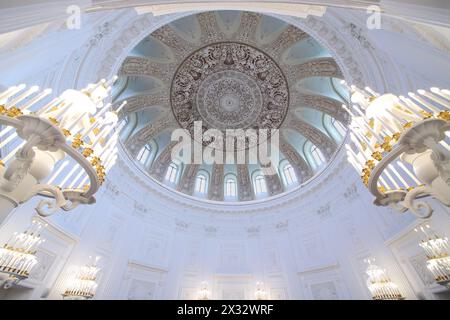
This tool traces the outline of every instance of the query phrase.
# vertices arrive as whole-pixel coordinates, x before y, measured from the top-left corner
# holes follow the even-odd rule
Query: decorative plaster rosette
[[[236,42],[222,42],[206,46],[195,52],[185,59],[176,72],[173,78],[170,94],[172,109],[175,117],[182,128],[189,130],[193,137],[194,121],[202,121],[204,131],[208,129],[218,129],[225,133],[225,129],[276,129],[280,127],[288,111],[289,103],[289,93],[287,81],[280,67],[265,53],[249,45]]]

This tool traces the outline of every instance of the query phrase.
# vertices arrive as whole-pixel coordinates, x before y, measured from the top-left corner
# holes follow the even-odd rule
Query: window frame
[[[176,184],[177,183],[177,179],[179,172],[180,168],[179,165],[172,161],[167,168],[164,180],[172,184]]]
[[[195,182],[194,192],[198,194],[202,194],[203,195],[207,194],[208,188],[208,180],[207,176],[203,173],[199,173],[196,177]],[[202,182],[201,181],[199,185],[199,180],[203,181]]]
[[[284,180],[285,180],[286,186],[291,186],[296,184],[297,182],[298,184],[298,178],[292,165],[288,162],[282,168],[282,172]]]
[[[254,180],[255,190],[255,194],[256,196],[263,195],[267,194],[267,183],[265,177],[261,173],[257,173],[259,174],[256,174]]]

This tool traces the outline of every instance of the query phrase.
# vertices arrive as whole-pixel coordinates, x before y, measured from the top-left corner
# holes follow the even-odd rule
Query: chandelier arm
[[[427,219],[431,217],[433,213],[432,207],[425,201],[420,201],[416,199],[421,196],[428,195],[432,194],[432,189],[427,186],[420,186],[406,193],[405,197],[402,203],[402,205],[412,211],[413,214],[419,218],[423,219]],[[422,210],[426,210],[424,214],[422,214]]]
[[[395,210],[400,212],[401,213],[407,212],[408,208],[400,204],[399,202],[392,201],[389,203],[390,207],[391,207]]]
[[[62,144],[59,148],[63,151],[69,156],[73,158],[85,171],[89,177],[90,183],[89,189],[85,192],[83,194],[85,198],[89,198],[93,196],[98,190],[100,186],[99,180],[95,170],[87,159],[76,150],[70,146],[66,144]]]
[[[54,199],[42,200],[40,201],[35,209],[40,216],[47,217],[53,214],[62,207],[66,206],[68,202],[64,196],[62,190],[56,187],[50,185],[42,184],[38,184],[33,186],[31,190],[27,196],[22,202],[26,202],[27,201],[34,196],[43,193],[50,195]],[[48,212],[43,208],[46,207],[53,210]]]
[[[8,182],[1,187],[9,192],[12,192],[20,183],[25,177],[30,169],[30,168],[35,157],[35,153],[32,148],[42,139],[37,135],[32,135],[25,145],[17,151],[16,156],[16,161],[11,164],[6,170],[3,176]]]
[[[18,119],[9,117],[4,115],[0,115],[0,124],[5,126],[9,126],[17,128],[21,128],[23,127],[23,123],[19,120]]]

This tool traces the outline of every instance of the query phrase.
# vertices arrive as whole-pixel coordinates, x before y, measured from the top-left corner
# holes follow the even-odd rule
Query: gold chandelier
[[[450,207],[450,148],[449,144],[450,120],[450,91],[433,88],[428,91],[418,89],[418,94],[410,92],[407,97],[390,94],[380,95],[367,87],[363,90],[353,86],[347,87],[351,93],[351,103],[347,106],[343,106],[352,117],[350,128],[350,142],[346,145],[348,160],[359,173],[364,184],[375,197],[374,204],[381,206],[389,205],[402,212],[409,210],[421,218],[429,218],[433,211],[429,204],[419,199],[430,195],[445,205]]]

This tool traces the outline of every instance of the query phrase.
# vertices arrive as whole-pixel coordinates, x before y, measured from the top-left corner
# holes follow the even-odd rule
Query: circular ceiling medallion
[[[221,130],[246,128],[252,125],[260,114],[263,106],[263,97],[260,89],[256,82],[250,77],[244,73],[230,70],[216,72],[210,75],[201,83],[197,92],[195,103],[202,120],[205,122],[208,128],[215,128]]]
[[[192,135],[195,121],[203,121],[203,130],[216,129],[223,131],[227,129],[276,129],[280,127],[287,113],[289,104],[289,94],[287,81],[279,66],[265,53],[251,46],[235,42],[222,42],[209,45],[195,52],[185,59],[176,72],[173,78],[170,95],[172,108],[175,117],[181,127],[189,130]]]

